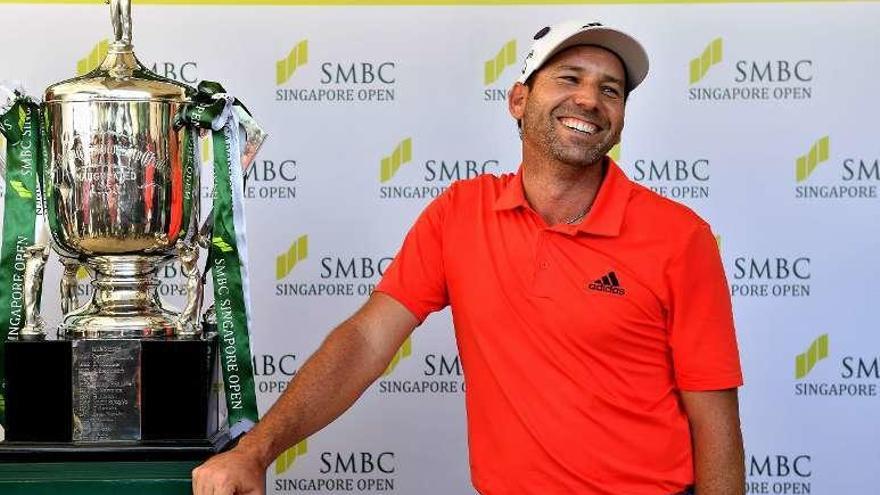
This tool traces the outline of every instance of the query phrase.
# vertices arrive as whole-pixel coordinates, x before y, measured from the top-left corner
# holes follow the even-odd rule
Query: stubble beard
[[[524,135],[536,136],[540,149],[555,160],[573,167],[582,168],[601,163],[605,156],[619,140],[620,130],[610,132],[602,131],[602,138],[599,142],[592,145],[578,146],[571,144],[564,143],[555,126],[557,120],[555,112],[551,112],[550,116],[542,122],[536,122],[537,118],[529,118],[527,113],[523,120]]]

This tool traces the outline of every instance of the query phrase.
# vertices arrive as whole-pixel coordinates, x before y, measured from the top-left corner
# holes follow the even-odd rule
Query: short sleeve
[[[452,187],[428,205],[418,218],[406,236],[401,248],[388,268],[375,290],[387,294],[402,304],[421,322],[431,313],[444,308],[448,303],[448,295],[443,256],[443,227],[448,208],[450,208]]]
[[[669,315],[669,336],[676,382],[679,389],[695,391],[728,389],[742,385],[743,381],[738,349],[735,333],[730,295],[719,252],[717,241],[706,224],[700,224],[690,235],[683,249],[668,265],[667,276],[671,294],[671,305]]]

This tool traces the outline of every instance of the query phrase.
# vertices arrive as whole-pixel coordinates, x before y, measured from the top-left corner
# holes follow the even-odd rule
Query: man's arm
[[[745,487],[743,442],[740,428],[737,389],[716,391],[682,391],[681,396],[689,421],[693,440],[696,495],[743,495]]]
[[[229,452],[215,457],[193,471],[193,491],[197,495],[263,494],[264,473],[269,464],[286,449],[324,427],[349,408],[368,386],[380,376],[400,346],[418,324],[416,317],[400,303],[383,293],[375,293],[354,315],[331,332],[320,347],[302,366],[285,391],[260,422]]]

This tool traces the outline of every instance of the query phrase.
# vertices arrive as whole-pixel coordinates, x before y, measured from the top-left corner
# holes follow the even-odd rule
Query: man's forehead
[[[613,75],[625,75],[625,67],[622,61],[618,55],[612,51],[596,45],[577,45],[568,47],[555,54],[544,64],[541,70],[569,65],[577,67],[574,64],[578,58],[588,57],[591,61],[598,61],[607,70]]]

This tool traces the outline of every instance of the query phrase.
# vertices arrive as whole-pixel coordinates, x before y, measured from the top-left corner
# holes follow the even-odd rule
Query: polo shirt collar
[[[633,187],[632,183],[618,166],[610,157],[606,157],[608,165],[606,173],[590,212],[586,216],[580,223],[570,226],[566,226],[572,233],[579,232],[590,234],[606,236],[617,236],[620,232],[625,212]],[[522,181],[522,166],[520,166],[515,177],[509,181],[496,200],[494,206],[494,210],[499,211],[522,207],[532,210],[525,197]]]
[[[514,178],[508,182],[495,201],[494,206],[494,211],[499,211],[513,209],[519,207],[530,208],[524,194],[524,189],[522,183],[522,178],[523,172],[521,164]]]

